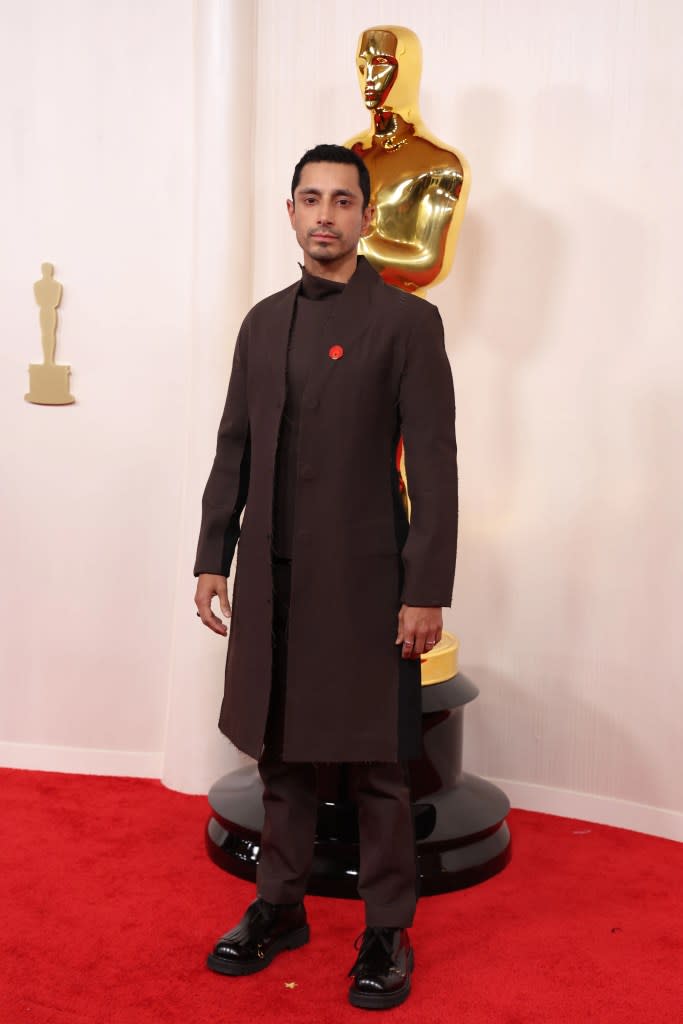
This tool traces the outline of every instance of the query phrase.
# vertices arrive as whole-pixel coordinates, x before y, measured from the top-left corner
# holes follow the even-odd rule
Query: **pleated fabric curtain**
[[[216,778],[240,762],[240,757],[217,729],[226,646],[220,637],[208,634],[195,615],[192,569],[200,519],[200,497],[213,457],[216,429],[225,397],[236,335],[243,315],[251,304],[252,284],[251,277],[252,85],[256,22],[256,5],[240,0],[199,0],[194,6],[194,177],[193,332],[189,370],[191,382],[187,424],[187,443],[181,536],[179,545],[162,781],[169,787],[187,792],[205,792]]]

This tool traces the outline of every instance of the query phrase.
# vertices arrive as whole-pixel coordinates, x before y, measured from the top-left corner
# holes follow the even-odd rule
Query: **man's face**
[[[356,251],[360,237],[369,230],[373,209],[369,206],[363,211],[363,197],[360,187],[357,168],[353,165],[320,162],[307,164],[302,168],[300,180],[294,195],[294,200],[287,200],[289,216],[299,244],[307,256],[318,262],[326,263],[340,260]]]

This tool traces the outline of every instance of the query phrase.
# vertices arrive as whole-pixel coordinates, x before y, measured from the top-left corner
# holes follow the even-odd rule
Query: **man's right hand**
[[[214,596],[219,598],[221,612],[227,618],[231,618],[231,608],[227,592],[227,578],[221,575],[211,574],[200,574],[198,578],[195,600],[199,615],[203,623],[213,631],[223,636],[227,635],[227,626],[212,612],[211,603]]]

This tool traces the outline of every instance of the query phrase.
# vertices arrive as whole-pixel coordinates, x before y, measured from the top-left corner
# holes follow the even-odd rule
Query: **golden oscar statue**
[[[51,405],[71,405],[75,400],[69,389],[70,366],[55,364],[57,317],[57,310],[62,298],[62,285],[54,279],[54,266],[49,263],[42,263],[42,278],[34,284],[34,295],[40,310],[41,341],[43,352],[43,363],[29,365],[30,391],[25,396],[26,401],[36,404]]]
[[[470,170],[463,156],[431,135],[420,118],[418,98],[422,61],[420,39],[409,29],[397,26],[375,26],[360,35],[357,52],[357,72],[365,106],[372,113],[369,130],[345,143],[352,149],[366,162],[371,178],[371,204],[376,207],[371,232],[361,239],[359,248],[387,283],[418,295],[445,278],[450,270],[470,185]],[[441,641],[422,660],[422,684],[427,685],[453,677],[458,671],[458,640],[445,631]],[[404,501],[410,515],[409,483],[406,478],[402,444],[398,444],[397,461],[401,472]]]
[[[451,269],[457,239],[469,191],[470,172],[464,157],[456,150],[442,143],[427,130],[419,114],[418,98],[422,61],[421,44],[412,30],[397,26],[378,26],[365,30],[360,36],[357,53],[357,72],[365,105],[371,114],[370,129],[345,143],[365,161],[370,173],[375,216],[371,232],[360,242],[360,249],[386,282],[407,291],[419,293],[443,280]]]

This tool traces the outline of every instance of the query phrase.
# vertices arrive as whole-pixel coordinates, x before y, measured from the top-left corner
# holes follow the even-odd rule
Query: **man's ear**
[[[363,212],[361,228],[361,238],[368,234],[372,226],[372,222],[374,218],[375,208],[372,204],[368,204]]]
[[[294,228],[295,226],[294,222],[295,210],[294,202],[292,199],[288,198],[286,202],[287,209],[290,221],[290,225]]]

